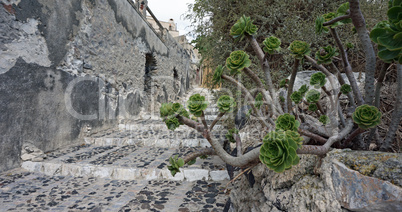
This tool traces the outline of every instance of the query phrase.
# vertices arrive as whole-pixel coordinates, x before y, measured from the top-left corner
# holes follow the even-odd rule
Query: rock
[[[250,211],[256,208],[265,211],[344,211],[348,210],[359,211],[402,211],[402,194],[401,181],[402,159],[400,154],[344,150],[333,150],[322,160],[322,164],[319,170],[320,175],[314,174],[314,169],[318,160],[317,156],[307,155],[301,155],[300,163],[291,169],[279,174],[268,169],[265,165],[261,164],[252,169],[256,182],[251,188],[245,176],[235,183],[234,188],[231,192],[232,205],[239,211]]]
[[[29,142],[25,142],[22,147],[21,154],[21,159],[24,161],[33,160],[31,161],[38,162],[43,161],[44,158],[46,158],[46,156],[43,151],[37,148],[36,146]]]

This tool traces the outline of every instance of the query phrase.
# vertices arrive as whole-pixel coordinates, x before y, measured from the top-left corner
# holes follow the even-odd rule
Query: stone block
[[[209,175],[209,171],[204,169],[185,169],[184,171],[183,169],[185,180],[189,181],[204,180],[208,180]]]
[[[230,178],[227,171],[225,170],[219,170],[215,171],[212,171],[210,172],[210,176],[212,181],[217,181],[230,180]]]

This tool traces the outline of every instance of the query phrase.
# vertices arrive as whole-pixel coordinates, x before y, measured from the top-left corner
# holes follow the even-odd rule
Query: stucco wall
[[[118,122],[123,122],[137,117],[141,113],[150,113],[152,109],[156,110],[161,102],[176,98],[178,94],[183,94],[190,86],[195,70],[191,70],[191,59],[184,49],[169,35],[159,38],[153,30],[126,0],[1,0],[0,13],[0,172],[19,166],[19,159],[22,143],[31,142],[45,152],[78,141],[81,135],[89,129],[93,131],[116,126]],[[144,77],[147,70],[148,76]]]

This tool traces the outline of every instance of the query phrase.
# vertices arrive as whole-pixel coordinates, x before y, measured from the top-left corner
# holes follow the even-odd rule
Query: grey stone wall
[[[249,173],[235,182],[231,191],[230,197],[234,211],[267,211],[277,212],[281,211],[298,212],[335,212],[358,211],[373,212],[402,211],[402,155],[397,153],[388,153],[369,151],[354,151],[346,150],[334,150],[328,153],[324,159],[320,159],[316,156],[310,155],[301,155],[299,164],[281,173],[276,173],[270,170],[263,164],[256,165]]]
[[[140,114],[157,114],[160,103],[176,98],[190,87],[195,70],[191,70],[191,59],[188,53],[169,35],[160,38],[131,5],[125,0],[1,0],[0,13],[0,172],[19,166],[21,146],[25,142],[30,142],[44,151],[48,151],[75,142],[89,129],[94,131],[115,126],[119,123],[135,118]]]

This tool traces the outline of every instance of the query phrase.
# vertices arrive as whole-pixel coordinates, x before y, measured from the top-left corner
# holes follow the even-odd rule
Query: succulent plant
[[[317,111],[318,107],[317,104],[313,103],[311,103],[310,105],[309,103],[308,109],[309,111],[313,111],[313,112]]]
[[[236,107],[236,103],[234,99],[231,97],[227,95],[223,95],[218,99],[217,104],[218,107],[220,112],[223,113],[229,113],[233,112],[234,107]]]
[[[323,26],[323,24],[325,21],[324,17],[323,16],[319,16],[319,18],[318,16],[315,22],[315,30],[316,34],[320,35],[323,32],[327,33],[329,31],[328,28]]]
[[[306,94],[306,98],[309,103],[315,103],[319,101],[320,97],[320,92],[314,89],[309,90]]]
[[[168,129],[173,131],[180,126],[180,123],[176,117],[171,117],[173,118],[169,118],[165,120],[165,123]]]
[[[359,128],[366,130],[367,129],[375,127],[381,122],[381,118],[382,114],[381,113],[378,109],[377,107],[368,105],[365,104],[360,106],[355,109],[355,111],[352,116],[353,120],[357,125],[358,123]]]
[[[190,113],[197,117],[200,117],[205,109],[208,107],[208,103],[209,102],[205,101],[205,97],[200,95],[201,94],[195,94],[191,96],[187,102],[187,103],[189,110]]]
[[[218,84],[220,84],[222,81],[222,75],[224,70],[224,66],[220,65],[215,69],[215,70],[212,80],[215,85]]]
[[[299,162],[299,158],[296,151],[301,145],[301,140],[303,140],[297,132],[291,131],[287,131],[279,130],[270,132],[263,138],[263,144],[260,150],[260,161],[266,165],[270,169],[278,173],[280,173],[292,167],[292,165],[297,165]]]
[[[179,103],[163,103],[160,108],[160,114],[162,118],[168,117],[171,116],[178,114],[187,118],[189,118],[189,114],[187,110]]]
[[[285,98],[283,96],[279,96],[279,98],[281,102],[285,102]]]
[[[341,93],[345,95],[352,91],[351,86],[348,84],[343,84],[340,89]]]
[[[287,79],[282,79],[280,82],[280,86],[278,87],[282,88],[287,86],[285,85],[287,85],[289,80]]]
[[[160,108],[160,116],[163,118],[169,116],[174,115],[173,104],[174,103],[162,103],[161,107]]]
[[[274,36],[269,36],[271,37],[266,38],[263,42],[264,47],[263,48],[264,51],[270,54],[274,54],[276,52],[274,51],[278,51],[282,48],[280,46],[281,44],[281,40]]]
[[[326,82],[326,75],[321,72],[317,72],[313,74],[312,75],[310,79],[310,85],[314,86],[315,88],[319,88],[324,86]]]
[[[240,71],[246,67],[249,67],[251,64],[251,60],[249,59],[249,55],[245,52],[241,50],[237,50],[239,51],[233,51],[230,55],[226,60],[226,66],[231,72],[229,73],[233,74],[240,73]]]
[[[290,114],[286,113],[279,116],[278,117],[275,123],[276,127],[276,129],[285,130],[292,130],[297,131],[299,126],[300,126],[300,122],[295,119],[295,116],[294,116]]]
[[[183,166],[184,166],[184,160],[182,158],[178,158],[178,155],[175,155],[175,157],[171,157],[169,158],[169,162],[171,166],[168,166],[168,170],[171,172],[172,176],[175,176],[176,173],[181,171],[178,169]]]
[[[304,84],[304,85],[301,86],[298,91],[302,94],[303,97],[308,90],[309,90],[309,86],[308,86]]]
[[[389,1],[389,8],[387,14],[388,18],[388,22],[383,21],[377,24],[371,32],[370,37],[372,41],[378,44],[378,57],[384,61],[388,63],[395,61],[402,65],[402,13],[402,1],[399,0]]]
[[[338,52],[337,54],[336,49],[329,45],[329,46],[321,48],[320,50],[316,52],[315,56],[318,64],[330,64],[332,63],[332,59],[333,57],[338,55]]]
[[[238,38],[242,39],[245,35],[245,34],[252,35],[256,33],[257,29],[257,27],[251,22],[253,22],[250,17],[246,17],[244,14],[232,27],[230,31],[230,36],[231,34],[234,38]]]
[[[337,10],[336,16],[338,17],[340,16],[347,15],[348,13],[349,7],[350,9],[349,2],[347,2],[341,5],[340,6]],[[343,23],[345,24],[350,23],[352,22],[351,18],[347,18],[349,19],[345,19],[338,22]]]
[[[327,22],[337,17],[336,13],[332,12],[329,13],[325,14],[324,13],[323,17],[325,21],[326,22]],[[342,23],[338,21],[338,22],[333,23],[330,27],[333,28],[337,26],[342,24]]]
[[[225,134],[226,139],[232,143],[236,143],[236,139],[235,141],[233,134],[238,134],[239,132],[239,130],[235,128],[233,128],[229,130],[226,135]]]
[[[290,97],[292,101],[296,104],[299,104],[301,101],[303,97],[302,93],[301,93],[298,91],[294,91],[291,95]]]
[[[309,43],[308,45],[305,41],[301,41],[295,40],[297,41],[294,41],[290,44],[289,49],[290,50],[292,55],[296,57],[298,59],[303,59],[305,55],[311,54],[310,53]]]
[[[325,125],[326,125],[330,122],[329,117],[325,115],[321,115],[319,119],[319,121]]]
[[[261,106],[262,106],[263,102],[263,97],[261,93],[258,93],[256,97],[255,98],[255,108],[256,106],[259,110]]]

